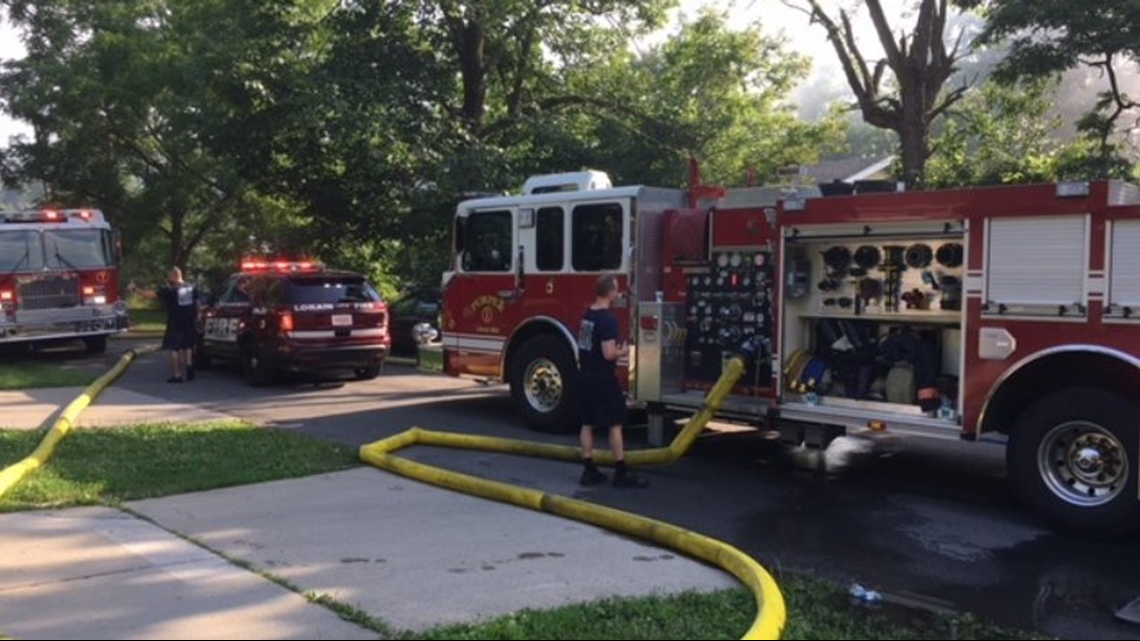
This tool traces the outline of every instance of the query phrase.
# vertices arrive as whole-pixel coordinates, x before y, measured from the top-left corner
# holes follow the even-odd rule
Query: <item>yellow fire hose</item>
[[[580,451],[577,447],[484,436],[469,435],[412,428],[404,432],[361,447],[360,456],[363,461],[383,469],[444,488],[577,520],[660,544],[695,558],[717,565],[733,575],[753,592],[758,613],[743,639],[778,639],[786,619],[786,608],[779,588],[772,576],[757,562],[739,549],[725,543],[667,523],[592,503],[450,471],[396,456],[395,452],[415,444],[511,454],[570,461],[579,461]],[[674,462],[688,451],[744,371],[744,361],[733,357],[705,400],[703,407],[685,426],[668,447],[630,452],[625,457],[630,464],[641,465]],[[612,451],[599,451],[593,456],[598,463],[608,464],[614,461]]]
[[[44,465],[54,452],[59,443],[66,437],[80,414],[109,386],[120,376],[138,356],[155,351],[155,347],[144,347],[127,351],[112,368],[94,381],[64,409],[52,425],[41,442],[32,453],[20,461],[0,470],[0,497],[5,494],[29,473]]]

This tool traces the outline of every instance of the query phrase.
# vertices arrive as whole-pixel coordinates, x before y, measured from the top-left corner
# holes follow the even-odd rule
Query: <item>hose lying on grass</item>
[[[7,467],[0,471],[0,498],[8,492],[28,474],[44,465],[52,455],[58,445],[67,435],[82,412],[108,387],[125,372],[130,365],[138,356],[155,351],[155,347],[145,347],[127,351],[113,367],[86,387],[82,393],[68,404],[53,423],[43,439],[33,452],[23,459]]]

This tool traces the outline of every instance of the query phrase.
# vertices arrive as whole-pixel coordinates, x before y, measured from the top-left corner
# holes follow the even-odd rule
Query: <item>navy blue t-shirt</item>
[[[157,293],[165,308],[167,315],[167,328],[171,330],[188,331],[195,329],[196,313],[196,306],[198,299],[197,291],[193,286],[187,283],[183,283],[176,286],[168,285],[162,286]]]
[[[603,373],[613,373],[616,367],[616,363],[605,358],[602,348],[602,342],[609,340],[617,341],[619,332],[618,322],[612,313],[607,309],[589,309],[581,320],[578,335],[579,361],[582,370]]]

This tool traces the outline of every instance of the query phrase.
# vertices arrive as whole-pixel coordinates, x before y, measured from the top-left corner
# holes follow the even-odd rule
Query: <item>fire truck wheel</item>
[[[107,336],[86,337],[84,340],[87,352],[94,354],[102,354],[106,352],[108,340]]]
[[[528,339],[519,349],[512,361],[510,371],[510,387],[512,396],[530,426],[537,431],[552,433],[568,432],[578,428],[577,411],[577,378],[574,358],[564,341],[552,335],[541,335]]]
[[[264,359],[255,349],[247,348],[243,354],[242,363],[242,367],[243,375],[248,384],[255,387],[267,385],[272,381],[273,372],[270,366],[266,363]]]
[[[1010,478],[1023,499],[1059,529],[1085,536],[1101,538],[1125,534],[1140,524],[1140,504],[1138,494],[1140,407],[1119,396],[1099,389],[1082,388],[1061,391],[1033,402],[1019,417],[1010,438],[1007,457]]]

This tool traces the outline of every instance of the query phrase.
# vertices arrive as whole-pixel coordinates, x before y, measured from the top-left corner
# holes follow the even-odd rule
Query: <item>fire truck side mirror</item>
[[[113,236],[112,240],[114,256],[114,261],[116,265],[122,264],[122,237],[120,232],[117,228],[112,231]]]
[[[454,254],[456,259],[452,269],[458,270],[463,262],[463,258],[466,247],[466,241],[467,217],[456,217],[453,232],[453,240]]]

